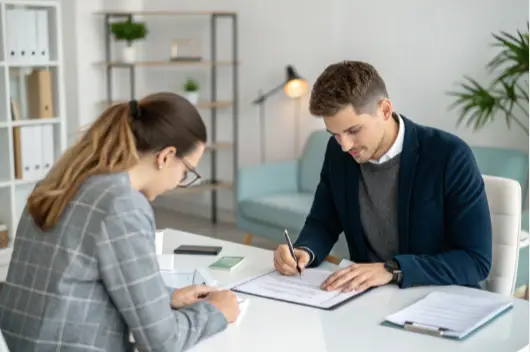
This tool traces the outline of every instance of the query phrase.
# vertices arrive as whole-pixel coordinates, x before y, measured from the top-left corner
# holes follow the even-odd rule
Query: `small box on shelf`
[[[9,242],[8,229],[7,225],[0,223],[0,249],[3,249],[8,247]]]

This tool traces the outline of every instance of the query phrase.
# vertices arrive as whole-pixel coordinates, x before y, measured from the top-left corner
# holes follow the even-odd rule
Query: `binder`
[[[44,69],[34,69],[31,74],[27,76],[27,88],[28,110],[28,118],[52,118],[54,114],[53,107],[52,76],[51,71]]]
[[[39,63],[46,63],[50,61],[49,34],[48,15],[48,11],[44,9],[36,10],[36,21],[37,37],[36,39],[38,51],[37,59]]]
[[[31,151],[31,156],[33,171],[33,180],[40,180],[43,176],[43,156],[42,152],[43,146],[43,125],[37,125],[35,126],[28,126],[31,130],[32,140],[27,145]]]
[[[9,62],[15,62],[19,61],[19,53],[18,51],[19,41],[17,37],[18,33],[17,32],[18,25],[16,21],[17,19],[16,13],[15,9],[6,9],[6,34],[7,58]]]
[[[26,25],[24,29],[25,31],[25,36],[27,51],[27,59],[28,63],[36,63],[40,60],[37,55],[38,54],[37,35],[37,14],[36,10],[32,9],[26,9],[23,13]]]
[[[32,126],[24,126],[22,127],[17,127],[13,128],[13,136],[15,159],[15,178],[23,180],[32,180],[36,179],[35,172],[35,162],[32,155],[37,154],[33,151],[41,148],[32,148],[33,144],[33,138],[34,138]]]
[[[28,22],[27,9],[21,8],[15,9],[16,33],[16,37],[19,43],[18,46],[18,63],[29,63],[30,56],[29,55],[29,43],[28,34],[29,36],[27,25],[28,27]]]
[[[55,144],[54,137],[54,126],[49,124],[40,126],[42,135],[42,161],[41,159],[42,167],[42,177],[45,177],[52,167],[54,163],[54,148]]]
[[[483,327],[511,309],[513,305],[510,300],[493,295],[484,297],[468,296],[460,294],[453,294],[442,292],[431,292],[419,301],[385,318],[383,325],[402,329],[407,331],[425,334],[433,336],[458,340],[464,339],[479,331]]]

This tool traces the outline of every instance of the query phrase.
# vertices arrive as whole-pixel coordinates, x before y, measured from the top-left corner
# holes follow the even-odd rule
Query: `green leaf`
[[[465,122],[466,126],[477,131],[493,120],[496,114],[502,113],[509,129],[514,122],[528,135],[528,128],[524,125],[523,121],[514,114],[515,105],[524,113],[520,114],[517,108],[517,112],[521,118],[528,119],[528,93],[525,89],[528,84],[520,84],[521,79],[525,80],[529,70],[529,40],[528,29],[523,34],[519,29],[514,35],[503,31],[498,34],[492,34],[493,40],[492,46],[500,49],[485,66],[493,75],[491,82],[487,85],[480,84],[473,78],[466,76],[459,86],[459,90],[446,92],[453,100],[449,106],[449,110],[459,109],[457,127]]]
[[[148,32],[147,27],[145,23],[135,22],[129,19],[121,22],[116,22],[111,24],[111,31],[114,35],[116,40],[122,40],[127,41],[129,45],[134,41],[145,38]]]

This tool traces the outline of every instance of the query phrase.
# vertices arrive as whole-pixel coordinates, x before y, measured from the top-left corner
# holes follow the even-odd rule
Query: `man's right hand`
[[[297,266],[303,271],[307,265],[310,259],[310,255],[307,251],[300,249],[294,249],[295,254],[298,260],[298,264],[294,259],[291,254],[287,245],[288,244],[281,244],[276,250],[274,254],[274,266],[278,272],[284,275],[298,275]]]
[[[229,323],[231,323],[235,321],[240,313],[238,300],[236,294],[229,290],[223,290],[210,293],[206,298],[206,300],[216,307],[218,310],[222,312]]]

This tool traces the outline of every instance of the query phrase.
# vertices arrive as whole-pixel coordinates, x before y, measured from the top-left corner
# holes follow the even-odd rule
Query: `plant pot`
[[[194,91],[192,92],[186,92],[184,93],[184,97],[188,100],[194,105],[195,105],[198,103],[199,99],[199,93],[198,91]]]
[[[133,46],[126,46],[128,45],[124,46],[122,54],[123,55],[122,59],[124,63],[125,62],[131,63],[135,61],[136,53],[135,47]]]

